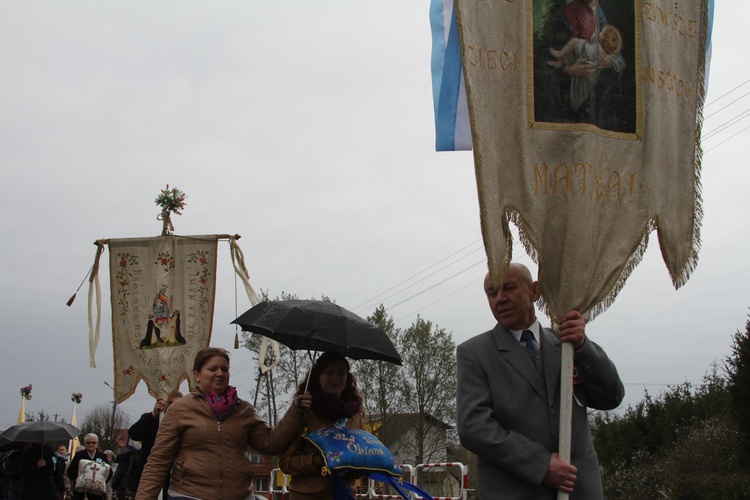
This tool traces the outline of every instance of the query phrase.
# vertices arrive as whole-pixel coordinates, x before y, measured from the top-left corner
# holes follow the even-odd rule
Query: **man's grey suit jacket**
[[[458,411],[457,428],[462,445],[478,456],[478,486],[481,499],[555,499],[557,491],[540,485],[549,465],[551,453],[558,450],[559,426],[561,343],[554,332],[541,328],[541,356],[544,378],[540,374],[525,347],[516,340],[513,334],[498,324],[494,329],[466,341],[457,347],[457,407]],[[587,416],[587,407],[603,410],[617,408],[624,396],[624,388],[614,365],[600,347],[587,338],[583,347],[574,354],[576,372],[572,421],[571,463],[578,468],[577,479],[571,499],[597,500],[603,497],[598,460],[594,449]]]

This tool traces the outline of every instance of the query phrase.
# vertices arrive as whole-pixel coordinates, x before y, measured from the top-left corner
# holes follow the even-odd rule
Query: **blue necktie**
[[[520,342],[528,349],[533,353],[537,353],[539,350],[539,346],[534,337],[533,333],[529,330],[523,330],[521,335]]]

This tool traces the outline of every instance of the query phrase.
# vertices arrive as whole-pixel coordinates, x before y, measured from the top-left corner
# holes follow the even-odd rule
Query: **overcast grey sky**
[[[420,315],[452,333],[457,343],[494,326],[480,285],[485,272],[472,154],[434,152],[428,1],[380,0],[376,3],[329,1],[218,2],[178,1],[0,1],[0,228],[4,238],[0,250],[0,372],[3,378],[0,430],[17,421],[22,385],[35,386],[27,411],[43,410],[70,420],[72,391],[84,393],[79,419],[96,405],[111,402],[112,356],[106,269],[102,269],[105,307],[96,370],[88,367],[85,286],[71,308],[64,306],[93,262],[96,238],[156,236],[161,230],[153,200],[164,184],[176,185],[189,195],[184,215],[173,218],[177,234],[239,233],[254,287],[275,296],[284,291],[306,298],[324,294],[366,317],[382,301],[402,329]],[[750,3],[745,0],[722,0],[716,3],[713,52],[704,131],[702,250],[697,268],[684,288],[673,290],[654,232],[646,255],[611,308],[588,325],[588,332],[616,361],[627,390],[626,404],[642,399],[644,387],[656,395],[670,383],[699,382],[712,363],[729,355],[732,333],[744,327],[750,304],[750,261],[747,257],[750,171],[747,167],[750,133],[745,129],[750,108],[746,40],[739,19],[750,19]],[[232,348],[235,283],[227,243],[221,243],[213,345]],[[256,371],[249,352],[232,350],[232,384],[251,400]],[[120,408],[133,418],[153,407],[143,384]],[[746,119],[723,129],[722,125],[740,115]],[[530,264],[518,245],[514,256]],[[426,279],[394,296],[395,292],[421,278]],[[239,314],[250,305],[241,294]]]

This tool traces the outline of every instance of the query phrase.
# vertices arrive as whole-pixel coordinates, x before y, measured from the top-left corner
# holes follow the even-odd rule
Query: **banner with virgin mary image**
[[[527,251],[538,264],[541,296],[553,321],[575,308],[591,318],[607,308],[644,252],[651,232],[656,229],[663,258],[676,288],[685,283],[697,263],[701,216],[700,184],[702,107],[705,94],[712,3],[707,0],[683,1],[659,0],[456,0],[455,7],[470,120],[483,234],[491,272],[497,282],[501,282],[511,258],[510,223],[516,224]]]
[[[218,235],[182,236],[169,235],[149,238],[108,239],[109,252],[115,383],[115,398],[120,403],[132,394],[141,378],[146,382],[150,394],[155,397],[165,397],[173,390],[178,389],[182,380],[189,379],[195,354],[201,349],[209,345],[212,330],[215,290]]]

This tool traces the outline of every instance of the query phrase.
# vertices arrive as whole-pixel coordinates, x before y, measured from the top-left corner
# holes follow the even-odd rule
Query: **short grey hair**
[[[93,440],[97,442],[98,445],[99,440],[98,436],[94,433],[89,433],[84,436],[84,443],[89,440]]]

